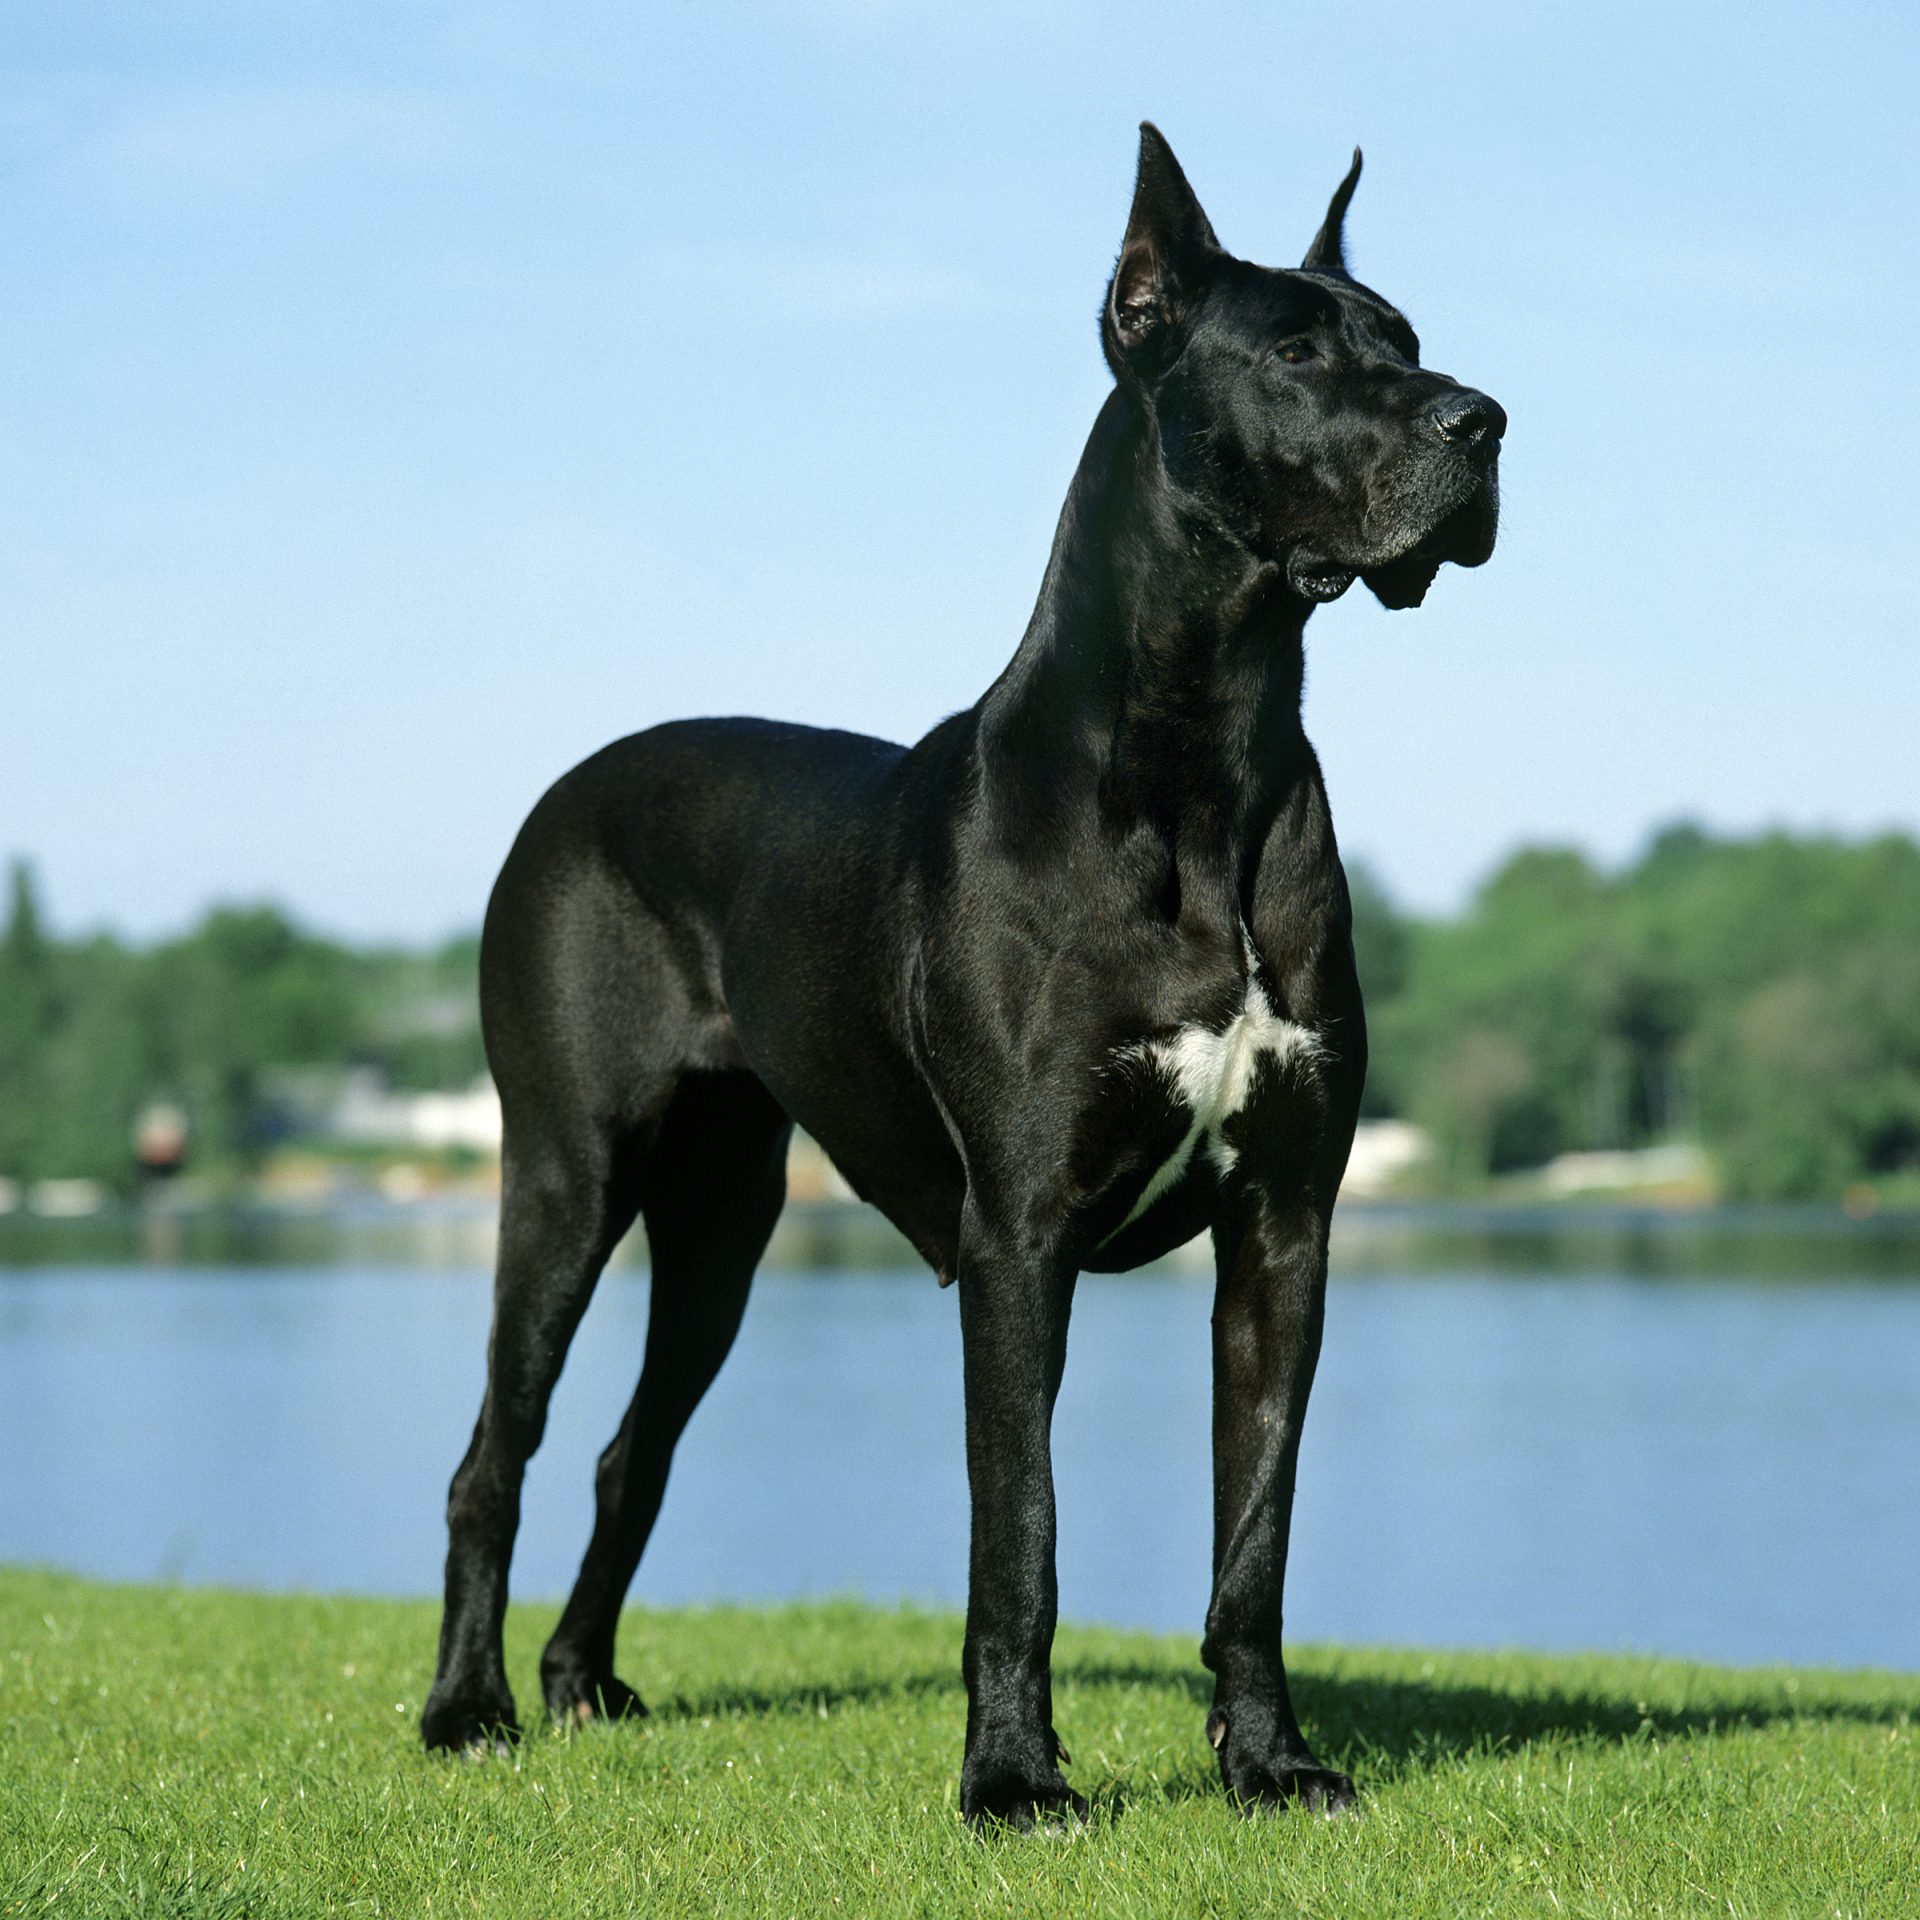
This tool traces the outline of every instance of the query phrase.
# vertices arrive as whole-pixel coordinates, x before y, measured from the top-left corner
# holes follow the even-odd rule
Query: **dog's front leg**
[[[1326,1278],[1326,1211],[1303,1196],[1290,1201],[1254,1188],[1234,1195],[1215,1227],[1217,1287],[1213,1320],[1215,1500],[1214,1584],[1202,1657],[1216,1676],[1214,1705],[1206,1726],[1228,1791],[1247,1809],[1296,1801],[1331,1814],[1353,1804],[1356,1795],[1349,1777],[1321,1766],[1308,1747],[1293,1712],[1282,1657],[1282,1602],[1300,1431],[1320,1346]]]
[[[1063,1754],[1052,1725],[1050,1655],[1056,1617],[1055,1508],[1050,1456],[1050,1423],[1061,1376],[1075,1274],[1017,1236],[983,1226],[968,1205],[957,1273],[963,1342],[968,1467],[972,1509],[969,1597],[964,1658],[968,1718],[961,1786],[962,1812],[975,1825],[1000,1819],[1025,1828],[1038,1813],[1087,1811],[1058,1771]]]

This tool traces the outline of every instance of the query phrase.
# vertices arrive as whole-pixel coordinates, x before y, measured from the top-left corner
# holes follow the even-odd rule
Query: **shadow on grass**
[[[963,1693],[957,1662],[951,1671],[888,1676],[884,1678],[813,1684],[803,1681],[777,1687],[722,1686],[694,1692],[647,1698],[651,1716],[666,1719],[796,1714],[810,1716],[839,1709]]]
[[[1744,1697],[1735,1675],[1724,1681],[1722,1696],[1711,1706],[1675,1708],[1640,1702],[1628,1695],[1527,1686],[1510,1689],[1454,1681],[1326,1676],[1309,1672],[1291,1678],[1296,1708],[1317,1748],[1333,1762],[1379,1783],[1468,1756],[1517,1752],[1533,1744],[1570,1738],[1619,1744],[1680,1739],[1789,1722],[1895,1725],[1915,1717],[1909,1701],[1783,1700],[1778,1682],[1759,1678]],[[713,1689],[654,1702],[654,1712],[669,1717],[804,1714],[963,1693],[957,1665],[951,1669],[840,1683]],[[1067,1658],[1054,1665],[1054,1681],[1063,1688],[1119,1687],[1185,1695],[1194,1707],[1196,1731],[1212,1699],[1212,1678],[1203,1672],[1173,1673],[1162,1667]],[[1187,1797],[1194,1784],[1178,1779],[1166,1783],[1169,1797]],[[1216,1791],[1208,1767],[1206,1791]]]
[[[1743,1698],[1734,1679],[1713,1706],[1675,1708],[1640,1702],[1626,1694],[1564,1690],[1540,1685],[1506,1688],[1450,1681],[1326,1676],[1307,1673],[1289,1677],[1295,1707],[1316,1748],[1332,1763],[1378,1783],[1469,1756],[1518,1752],[1532,1745],[1569,1738],[1619,1744],[1672,1740],[1783,1723],[1849,1722],[1891,1726],[1914,1718],[1913,1705],[1903,1701],[1782,1700],[1777,1682],[1761,1681]],[[1200,1714],[1212,1704],[1211,1675],[1171,1675],[1155,1667],[1084,1663],[1055,1668],[1055,1679],[1079,1685],[1156,1687],[1184,1692]]]

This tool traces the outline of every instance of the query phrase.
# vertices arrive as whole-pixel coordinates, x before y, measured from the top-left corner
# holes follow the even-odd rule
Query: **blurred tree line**
[[[1363,871],[1353,874],[1357,947],[1374,1043],[1366,1113],[1406,1117],[1433,1135],[1436,1184],[1457,1191],[1564,1151],[1696,1140],[1708,1149],[1735,1197],[1830,1199],[1861,1179],[1920,1184],[1920,845],[1895,834],[1859,844],[1782,835],[1731,841],[1683,825],[1663,831],[1630,869],[1609,875],[1572,850],[1528,849],[1508,860],[1457,918],[1432,922],[1403,915]],[[139,949],[105,934],[60,941],[44,928],[29,869],[16,863],[0,951],[0,1177],[130,1179],[135,1117],[157,1100],[186,1111],[195,1169],[244,1171],[293,1127],[285,1089],[301,1075],[369,1065],[399,1089],[463,1088],[485,1069],[475,1010],[477,941],[460,938],[431,951],[357,950],[305,933],[274,907],[217,909],[184,937]]]
[[[376,1068],[395,1086],[411,1089],[463,1088],[485,1069],[475,1013],[478,941],[462,937],[429,952],[352,948],[305,933],[274,907],[217,908],[183,937],[140,948],[105,934],[60,941],[44,927],[30,868],[15,862],[0,953],[0,1176],[21,1180],[82,1175],[125,1186],[133,1174],[133,1129],[141,1112],[157,1101],[177,1105],[190,1123],[191,1163],[198,1171],[243,1171],[297,1126],[286,1093],[302,1069]]]
[[[1853,1182],[1920,1176],[1920,845],[1892,834],[1859,844],[1775,834],[1748,840],[1719,839],[1684,824],[1662,831],[1630,869],[1606,875],[1575,851],[1536,848],[1517,853],[1483,885],[1462,916],[1439,923],[1405,919],[1363,874],[1356,885],[1356,942],[1373,1039],[1368,1112],[1408,1117],[1433,1134],[1441,1184],[1460,1188],[1564,1152],[1693,1140],[1708,1148],[1734,1198],[1832,1199]]]

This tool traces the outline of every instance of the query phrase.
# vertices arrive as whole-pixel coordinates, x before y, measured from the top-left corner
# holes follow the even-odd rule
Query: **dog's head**
[[[1359,576],[1388,607],[1418,606],[1442,563],[1479,566],[1493,551],[1498,511],[1497,462],[1507,416],[1490,397],[1420,365],[1418,338],[1396,307],[1349,277],[1341,228],[1362,164],[1358,150],[1298,271],[1261,268],[1225,252],[1164,137],[1145,124],[1131,215],[1102,316],[1103,345],[1117,379],[1152,414],[1172,482],[1284,572],[1295,593],[1310,601],[1334,600]]]

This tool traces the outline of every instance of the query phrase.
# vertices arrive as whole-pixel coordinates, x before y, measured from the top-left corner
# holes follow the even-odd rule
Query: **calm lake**
[[[1463,1216],[1343,1230],[1321,1371],[1302,1455],[1288,1622],[1300,1640],[1662,1651],[1717,1660],[1920,1667],[1920,1239],[1733,1218],[1680,1229],[1655,1221],[1492,1223]],[[114,1577],[417,1594],[437,1589],[444,1490],[478,1407],[490,1293],[475,1221],[306,1236],[257,1226],[208,1246],[245,1264],[195,1264],[205,1246],[43,1229],[0,1236],[0,1558]],[[956,1302],[923,1272],[841,1269],[764,1273],[732,1360],[688,1432],[635,1599],[657,1603],[849,1593],[961,1605],[967,1525]],[[1182,1270],[1081,1281],[1056,1432],[1062,1614],[1199,1634],[1209,1566],[1208,1279]],[[644,1268],[611,1271],[581,1331],[530,1479],[513,1582],[522,1595],[563,1595],[589,1528],[591,1466],[631,1392],[647,1321]]]

